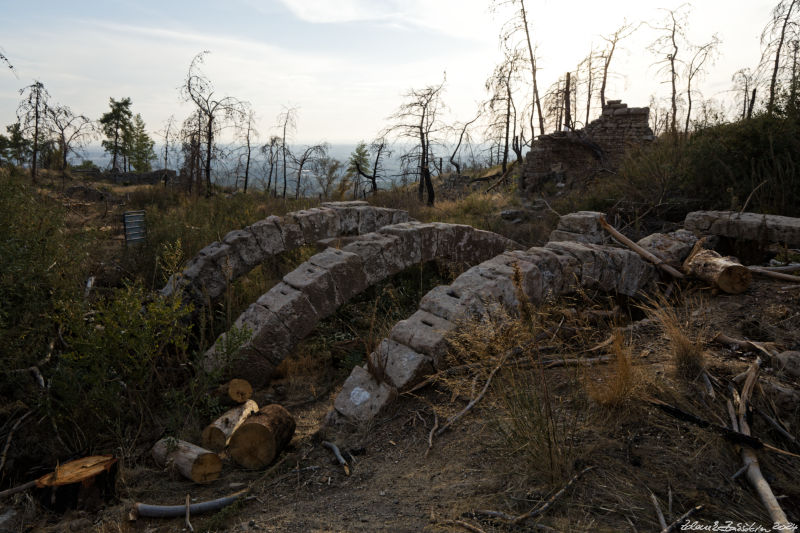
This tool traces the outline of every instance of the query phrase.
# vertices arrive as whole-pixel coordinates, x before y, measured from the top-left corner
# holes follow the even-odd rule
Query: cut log
[[[684,263],[683,270],[689,274],[711,283],[723,291],[730,294],[740,294],[748,289],[752,278],[752,273],[748,268],[736,262],[733,258],[720,256],[717,252],[703,248],[703,241],[702,239],[695,244],[694,249]]]
[[[246,379],[234,378],[219,387],[216,392],[217,396],[228,405],[231,402],[238,404],[244,403],[252,397],[253,390],[251,385]]]
[[[202,446],[207,449],[216,452],[222,451],[227,445],[230,438],[233,433],[247,418],[251,414],[257,412],[259,408],[255,401],[248,399],[245,403],[228,411],[204,429],[202,433]]]
[[[290,442],[296,427],[295,421],[291,414],[280,405],[272,404],[261,408],[258,412],[252,415],[242,424],[236,430],[230,438],[228,447],[231,458],[242,467],[250,469],[258,469],[269,465],[286,445]]]
[[[152,456],[158,465],[162,467],[173,466],[185,477],[197,483],[207,483],[215,480],[219,477],[222,467],[222,462],[217,454],[188,442],[169,438],[165,438],[158,441],[153,447],[151,451]]]

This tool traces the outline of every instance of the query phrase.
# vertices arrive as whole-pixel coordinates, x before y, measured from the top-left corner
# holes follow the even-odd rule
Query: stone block
[[[281,219],[278,225],[280,226],[284,250],[289,251],[298,248],[307,244],[304,238],[302,230],[299,224],[292,217],[287,215]]]
[[[281,229],[279,225],[280,217],[272,216],[257,222],[246,228],[254,235],[266,258],[284,252],[284,246]]]
[[[407,319],[398,322],[390,332],[389,338],[399,343],[406,345],[418,353],[432,357],[435,368],[440,369],[445,366],[445,358],[448,346],[445,335],[455,328],[454,324],[442,318],[422,310],[418,310]]]
[[[320,240],[335,237],[340,235],[340,218],[337,210],[328,208],[313,208],[311,209],[298,211],[291,214],[291,218],[300,226],[305,243],[308,244],[314,243]]]
[[[223,242],[232,248],[239,257],[239,261],[234,261],[236,269],[232,273],[232,278],[238,278],[245,274],[264,261],[265,259],[264,253],[255,236],[252,232],[245,230],[234,230],[225,235]]]
[[[407,346],[388,339],[383,339],[375,353],[370,355],[374,366],[383,370],[383,374],[386,381],[401,392],[415,385],[434,372],[433,362],[431,357],[419,353]]]
[[[362,259],[356,254],[333,248],[327,249],[309,258],[310,263],[326,270],[330,273],[337,291],[343,302],[347,302],[354,296],[362,292],[368,287]]]
[[[431,261],[436,257],[437,245],[437,228],[432,224],[425,224],[417,222],[405,222],[384,227],[378,232],[381,234],[395,236],[398,240],[398,246],[406,256],[409,263],[414,264]]]
[[[284,276],[283,281],[291,287],[303,292],[310,302],[316,312],[317,316],[321,319],[331,315],[345,302],[336,289],[331,272],[307,261],[302,264],[292,271]]]
[[[254,385],[260,386],[267,382],[276,367],[288,354],[293,345],[291,335],[274,313],[257,304],[252,304],[236,320],[234,327],[247,333],[247,339],[233,354],[224,346],[228,342],[231,332],[221,335],[213,347],[206,352],[202,364],[205,370],[210,372],[230,368],[229,375],[245,376]]]
[[[644,249],[650,252],[663,261],[676,268],[680,268],[683,262],[688,256],[698,239],[693,233],[684,229],[666,234],[656,233],[647,236],[639,240],[637,244]]]
[[[347,418],[357,422],[367,422],[381,413],[396,397],[396,390],[392,387],[385,383],[379,382],[364,368],[357,366],[352,371],[334,402],[334,407],[336,411]]]
[[[379,207],[375,207],[373,208],[375,215],[375,221],[376,231],[384,227],[395,223],[394,218],[395,213],[397,210],[389,208]]]
[[[420,301],[419,308],[432,314],[454,323],[464,320],[476,313],[481,311],[481,309],[474,309],[469,298],[464,299],[459,291],[449,286],[443,285],[436,287],[427,293]]]
[[[700,236],[709,234],[761,242],[765,241],[783,244],[792,247],[800,247],[800,218],[796,218],[774,215],[767,215],[747,212],[743,213],[724,211],[701,211],[689,213],[686,217],[684,224],[685,228]]]
[[[506,252],[482,263],[481,265],[492,268],[495,272],[510,279],[513,286],[513,277],[515,272],[515,268],[519,270],[522,290],[530,303],[537,304],[541,302],[544,296],[542,275],[536,263],[528,260],[519,254],[513,255],[512,253]],[[510,304],[516,309],[519,305],[517,295],[515,290],[514,301]]]
[[[364,271],[368,285],[372,285],[402,270],[405,262],[404,258],[395,256],[391,250],[397,247],[398,238],[391,235],[371,233],[360,237],[342,248],[343,251],[356,254],[360,257],[364,266]]]
[[[451,285],[463,299],[469,301],[472,308],[476,310],[479,306],[475,300],[479,300],[481,311],[490,312],[493,304],[498,304],[511,309],[516,309],[518,304],[513,283],[510,274],[510,269],[503,271],[495,265],[483,263],[469,269],[455,279]]]
[[[301,291],[290,286],[283,282],[279,282],[259,298],[256,303],[272,312],[281,322],[287,331],[291,334],[294,345],[306,336],[313,330],[320,318],[306,295]]]
[[[376,221],[376,215],[375,208],[368,206],[363,206],[359,207],[355,207],[352,209],[358,213],[358,234],[365,234],[375,232],[378,228]]]
[[[548,242],[544,248],[570,255],[577,260],[575,274],[582,288],[595,288],[603,290],[600,286],[605,261],[605,257],[598,255],[593,245],[564,241],[559,242]]]

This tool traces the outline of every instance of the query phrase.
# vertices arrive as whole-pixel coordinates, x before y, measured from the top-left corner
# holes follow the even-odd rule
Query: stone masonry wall
[[[573,186],[593,177],[604,170],[614,170],[618,168],[629,146],[653,140],[653,133],[649,126],[649,108],[630,108],[619,100],[609,100],[604,108],[600,117],[588,125],[585,129],[568,132],[558,132],[538,137],[526,157],[520,180],[521,195],[529,197],[541,190],[546,183],[551,182],[560,187]]]

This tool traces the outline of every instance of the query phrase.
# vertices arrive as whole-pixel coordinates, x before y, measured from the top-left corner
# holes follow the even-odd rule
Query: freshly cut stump
[[[188,442],[180,440],[166,438],[158,441],[151,450],[152,457],[160,467],[173,466],[185,477],[197,483],[207,483],[215,480],[219,477],[222,467],[222,462],[217,454]]]
[[[752,277],[752,273],[748,268],[738,263],[731,258],[722,256],[713,250],[702,249],[702,241],[698,241],[694,249],[685,262],[683,266],[684,271],[698,278],[711,283],[723,291],[730,294],[739,294],[748,290]]]
[[[81,458],[57,466],[54,472],[45,475],[35,481],[36,492],[39,499],[47,508],[60,512],[74,508],[92,509],[97,505],[108,501],[113,498],[115,491],[117,468],[117,458],[110,455],[101,455]]]
[[[253,390],[251,385],[247,380],[239,378],[234,378],[219,387],[217,394],[220,398],[227,402],[234,402],[238,404],[244,403],[252,397]]]
[[[203,447],[216,452],[222,451],[226,446],[230,437],[237,428],[253,413],[257,412],[259,408],[255,401],[248,399],[245,403],[228,411],[204,429],[202,433],[202,438],[201,442]]]
[[[260,469],[270,464],[280,452],[290,441],[294,433],[296,426],[295,420],[287,410],[278,404],[272,404],[261,408],[257,413],[252,415],[242,424],[234,432],[229,441],[228,450],[231,457],[236,463],[245,468],[252,469]]]

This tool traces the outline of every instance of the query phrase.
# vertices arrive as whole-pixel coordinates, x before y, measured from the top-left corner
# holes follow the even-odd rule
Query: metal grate
[[[144,242],[146,238],[146,233],[145,210],[140,210],[138,211],[128,211],[123,214],[123,219],[125,239],[126,245],[137,243]]]

